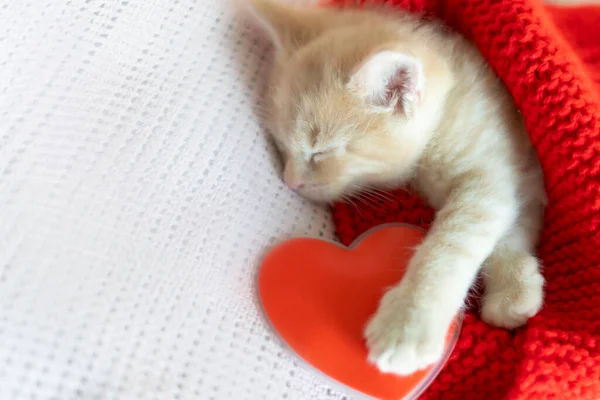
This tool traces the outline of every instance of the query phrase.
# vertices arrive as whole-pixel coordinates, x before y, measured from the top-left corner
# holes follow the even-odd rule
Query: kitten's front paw
[[[373,363],[383,372],[394,373],[400,375],[408,375],[418,370],[423,369],[439,360],[442,356],[444,351],[446,334],[451,322],[445,318],[441,318],[440,313],[425,305],[418,307],[410,306],[409,291],[399,285],[385,294],[375,315],[369,322],[366,328],[365,333],[369,350],[369,360]]]
[[[495,326],[511,329],[524,325],[530,317],[534,316],[542,306],[544,280],[539,270],[538,261],[532,256],[527,255],[516,261],[520,265],[512,266],[517,272],[487,283],[481,313],[482,319],[486,322]]]

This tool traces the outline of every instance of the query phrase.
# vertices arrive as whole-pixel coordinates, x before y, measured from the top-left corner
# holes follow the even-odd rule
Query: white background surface
[[[272,243],[294,234],[331,237],[332,228],[328,213],[303,202],[280,184],[272,151],[256,116],[270,62],[269,45],[236,17],[229,2],[216,0],[23,0],[0,0],[0,400],[30,399],[341,399],[295,361],[275,342],[257,310],[254,293],[255,270],[260,257]]]

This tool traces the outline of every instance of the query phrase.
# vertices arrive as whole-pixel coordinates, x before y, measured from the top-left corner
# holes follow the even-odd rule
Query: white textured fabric
[[[273,155],[256,115],[269,66],[269,46],[236,17],[229,4],[219,0],[0,0],[0,399],[140,399],[318,399],[341,398],[286,352],[274,339],[257,309],[254,281],[259,258],[273,242],[297,234],[332,237],[332,227],[328,213],[300,200],[280,183]]]

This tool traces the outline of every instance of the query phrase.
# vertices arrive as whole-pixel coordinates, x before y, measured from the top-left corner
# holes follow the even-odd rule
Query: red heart
[[[308,238],[293,239],[277,246],[267,254],[260,268],[258,279],[259,292],[265,312],[275,330],[287,345],[303,360],[332,379],[362,394],[382,399],[416,398],[436,376],[452,350],[460,328],[457,320],[447,336],[447,351],[443,360],[434,366],[405,377],[382,373],[367,361],[367,353],[362,334],[367,320],[376,310],[380,299],[386,288],[400,281],[414,249],[424,237],[424,232],[417,228],[398,224],[388,224],[373,229],[360,236],[349,249],[334,243]]]

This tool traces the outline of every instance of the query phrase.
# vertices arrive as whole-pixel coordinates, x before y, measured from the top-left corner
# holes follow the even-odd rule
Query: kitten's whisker
[[[390,201],[379,195],[368,190],[368,188],[364,188],[356,184],[352,184],[347,187],[346,193],[356,198],[361,200],[364,204],[372,208],[379,208],[380,203]]]
[[[352,205],[358,212],[362,219],[363,217],[362,213],[360,209],[345,192],[342,195],[342,200],[348,204]]]
[[[369,207],[373,207],[374,203],[373,204],[372,199],[367,196],[363,193],[358,193],[353,196]]]
[[[377,198],[385,202],[392,202],[396,200],[396,197],[388,192],[374,187],[368,186],[361,186],[356,184],[352,184],[348,187],[352,192],[352,196],[356,193],[370,194],[372,198]]]
[[[369,205],[372,207],[378,206],[380,201],[379,200],[377,197],[372,196],[372,194],[367,192],[361,192],[361,196],[369,200]]]
[[[397,196],[387,191],[381,190],[382,189],[373,188],[373,190],[381,196],[387,199],[389,200],[387,201],[393,202],[397,200]]]
[[[369,196],[369,197],[374,199],[378,202],[380,202],[387,199],[381,196],[377,193],[369,190],[365,190],[364,193]]]
[[[395,196],[391,193],[390,192],[376,187],[370,186],[369,185],[368,189],[375,192],[385,195],[391,198],[395,198]]]
[[[390,203],[394,202],[395,198],[387,193],[375,190],[371,188],[366,190],[366,192],[370,194],[373,197],[384,203]]]

